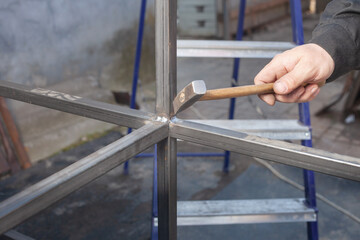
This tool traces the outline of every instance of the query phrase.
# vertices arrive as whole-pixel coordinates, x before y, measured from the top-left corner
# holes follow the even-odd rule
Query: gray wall
[[[113,38],[124,38],[116,39],[117,49],[121,52],[124,46],[121,42],[126,42],[127,38],[136,36],[137,21],[139,16],[140,0],[0,0],[0,79],[23,83],[30,85],[43,86],[76,76],[94,68],[99,69],[113,60],[114,56],[108,46],[114,43]],[[148,6],[152,6],[153,1],[149,1]],[[118,34],[124,31],[128,33],[124,35]],[[131,39],[132,44],[136,43]]]

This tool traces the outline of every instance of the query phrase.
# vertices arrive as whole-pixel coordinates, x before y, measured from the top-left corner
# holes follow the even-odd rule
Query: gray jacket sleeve
[[[310,42],[320,45],[323,48],[329,53],[334,60],[335,64],[335,70],[328,80],[331,81],[344,74],[352,70],[360,69],[360,0],[334,0],[329,3],[321,17],[320,22],[313,32],[312,38]]]

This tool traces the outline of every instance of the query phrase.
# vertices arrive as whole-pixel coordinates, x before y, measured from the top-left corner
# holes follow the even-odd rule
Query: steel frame
[[[172,101],[176,92],[176,51],[177,47],[176,36],[176,0],[165,1],[156,0],[156,53],[157,91],[156,114],[129,109],[45,89],[31,88],[21,85],[3,81],[0,82],[0,95],[9,98],[115,124],[137,129],[132,133],[84,158],[64,169],[0,203],[0,233],[4,233],[72,192],[88,183],[153,145],[157,144],[156,155],[158,160],[157,173],[159,230],[159,239],[177,239],[177,179],[176,168],[177,138],[221,149],[258,157],[268,160],[316,171],[344,178],[360,181],[360,159],[327,152],[284,142],[252,136],[242,133],[179,119],[173,116]]]

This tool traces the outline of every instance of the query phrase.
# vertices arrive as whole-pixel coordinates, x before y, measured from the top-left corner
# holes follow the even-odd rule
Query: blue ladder
[[[293,41],[298,45],[304,44],[303,26],[302,15],[302,8],[300,0],[290,0],[290,4],[292,24]],[[318,213],[316,201],[315,179],[313,171],[303,170],[303,175],[304,181],[306,205],[310,208],[314,209],[316,213]],[[246,0],[240,0],[239,9],[239,13],[236,40],[241,41],[243,36],[243,29],[245,16]],[[299,103],[299,118],[300,122],[309,127],[311,131],[311,125],[309,103]],[[313,222],[307,222],[307,231],[309,240],[318,240],[318,225],[317,221]],[[238,82],[238,77],[240,62],[240,58],[234,58],[232,80],[233,78],[232,86],[236,86]],[[234,119],[235,107],[236,99],[234,98],[230,100],[229,119]],[[230,152],[225,152],[224,164],[223,168],[224,172],[229,172]],[[303,146],[312,147],[312,140],[311,138],[308,140],[301,140]]]
[[[289,204],[292,204],[294,214],[302,215],[302,219],[310,219],[307,223],[308,240],[318,240],[317,212],[314,174],[312,171],[304,170],[305,201],[306,209],[304,207],[301,199],[291,199]],[[143,31],[145,22],[146,4],[146,0],[142,0],[141,5],[139,26],[133,80],[130,108],[135,108],[135,104],[141,55],[141,47],[143,39]],[[298,45],[304,44],[302,20],[302,10],[300,0],[290,0],[291,15],[292,19],[293,41]],[[153,188],[152,235],[152,239],[158,239],[157,230],[157,214],[158,210],[157,199],[157,163],[156,146],[155,153],[143,154],[138,155],[137,157],[154,157],[154,163]],[[182,209],[187,209],[197,206],[202,206],[203,202],[179,202],[178,217],[178,224],[184,226],[194,224],[182,220],[192,218],[199,219],[199,215],[189,213],[185,213]],[[223,153],[179,153],[178,157],[215,157],[224,156],[224,163],[223,170],[228,173],[230,152]],[[243,34],[243,29],[245,13],[246,0],[240,0],[239,9],[239,14],[236,40],[242,40]],[[300,122],[307,126],[311,131],[311,125],[309,107],[309,103],[301,103],[299,107]],[[236,86],[238,81],[238,77],[240,62],[240,58],[235,58],[234,61],[232,79],[233,79],[232,86]],[[210,206],[209,209],[202,209],[202,212],[210,212],[224,202],[221,202],[207,201],[206,205]],[[242,205],[250,204],[249,201],[228,201],[224,203],[238,208]],[[229,119],[234,119],[235,105],[235,99],[230,99]],[[302,145],[312,148],[312,141],[310,136],[310,139],[302,140]],[[284,203],[280,200],[275,199],[270,203],[279,207]],[[250,215],[239,211],[236,216],[240,219],[241,217],[245,219]],[[279,215],[275,206],[273,211],[267,214],[271,216]],[[267,204],[269,200],[264,201],[256,200],[256,204]],[[124,172],[128,173],[129,167],[128,162],[124,166]],[[127,129],[129,134],[132,130]]]

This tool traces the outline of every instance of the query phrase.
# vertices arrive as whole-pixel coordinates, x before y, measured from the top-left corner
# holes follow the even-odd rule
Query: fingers
[[[275,94],[275,99],[280,102],[287,103],[299,103],[312,101],[318,94],[320,91],[319,85],[315,84],[310,84],[305,87],[305,88],[301,86],[289,94],[285,95],[277,94]]]
[[[307,86],[306,85],[305,92],[298,100],[298,103],[307,102],[311,101],[318,95],[320,91],[320,87],[316,84],[311,84]]]
[[[280,78],[287,73],[287,71],[283,64],[279,63],[281,60],[278,58],[280,57],[276,57],[260,71],[254,79],[254,83],[257,85],[262,84],[274,82],[278,79]]]
[[[285,95],[276,94],[275,97],[277,101],[286,103],[297,102],[302,96],[305,92],[305,88],[304,87],[300,87],[296,89],[289,94]]]
[[[334,62],[331,56],[321,47],[315,44],[306,44],[294,48],[276,56],[272,61],[261,70],[254,80],[255,84],[274,83],[274,95],[270,94],[258,96],[264,101],[270,105],[274,105],[275,101],[288,102],[305,102],[313,100],[320,90],[315,84],[316,83],[324,82],[334,71]],[[310,84],[303,88],[304,84]]]
[[[314,75],[311,67],[309,67],[309,64],[303,62],[299,62],[299,64],[295,66],[295,68],[290,71],[275,82],[274,86],[274,90],[276,94],[289,94],[307,82],[308,82],[314,79]]]
[[[282,77],[287,74],[288,74],[288,70],[293,68],[293,67],[297,61],[295,58],[290,61],[289,60],[286,53],[285,53],[278,55],[272,59],[270,63],[265,66],[257,75],[254,79],[254,83],[257,85],[274,82]],[[271,106],[275,104],[276,99],[274,94],[265,94],[263,95],[259,95],[260,99]],[[285,65],[288,64],[288,66]]]
[[[278,63],[282,61],[280,60],[279,57],[276,57],[260,71],[254,79],[254,81],[255,85],[259,85],[269,83],[275,82],[278,79],[287,73],[287,71],[285,67],[281,64]],[[275,103],[276,99],[274,94],[262,94],[264,95],[259,95],[259,98],[266,103],[271,106],[275,105]]]
[[[259,95],[259,98],[269,105],[271,106],[275,105],[275,103],[276,99],[274,94],[262,94],[264,95]]]

